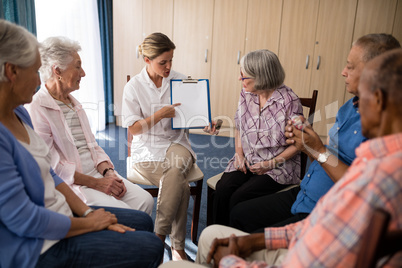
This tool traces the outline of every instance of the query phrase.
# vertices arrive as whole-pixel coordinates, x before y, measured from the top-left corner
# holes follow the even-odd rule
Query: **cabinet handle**
[[[317,68],[315,69],[319,70],[321,59],[320,55],[319,57],[318,55],[317,64]]]
[[[139,50],[137,45],[136,50],[136,57],[138,60],[139,56]]]
[[[307,55],[306,60],[306,67],[304,68],[308,69],[309,61],[309,55]]]
[[[240,50],[238,51],[237,64],[241,63],[240,62],[240,59],[241,51]]]
[[[207,64],[208,53],[208,49],[206,49],[205,52],[205,61]]]

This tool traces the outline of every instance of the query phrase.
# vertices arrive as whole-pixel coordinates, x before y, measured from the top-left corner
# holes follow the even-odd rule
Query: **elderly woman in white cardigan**
[[[136,209],[151,214],[154,202],[152,196],[140,187],[121,177],[114,169],[113,163],[96,141],[91,131],[87,116],[81,105],[70,93],[80,88],[81,78],[85,76],[80,57],[78,53],[81,49],[77,42],[64,37],[52,37],[45,40],[40,47],[42,66],[40,70],[41,78],[45,83],[35,95],[32,102],[28,107],[35,130],[45,141],[51,149],[52,155],[52,167],[55,171],[87,205],[102,206]]]

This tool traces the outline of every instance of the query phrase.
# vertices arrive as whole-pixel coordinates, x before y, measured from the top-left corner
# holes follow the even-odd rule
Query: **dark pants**
[[[292,189],[282,192],[264,196],[240,203],[233,208],[230,215],[230,226],[249,233],[263,232],[265,227],[279,227],[302,220],[310,214],[306,213],[301,213],[295,215],[291,213],[291,208],[301,187],[294,187]]]
[[[274,193],[285,188],[287,185],[280,184],[275,181],[268,175],[256,175],[249,171],[245,174],[239,171],[233,171],[235,172],[224,173],[216,186],[216,190],[214,194],[213,215],[214,224],[229,225],[229,218],[230,212],[234,206],[244,201]]]
[[[153,233],[153,225],[152,218],[144,212],[135,210],[105,207],[105,209],[116,215],[119,223],[123,224],[136,229],[136,231],[126,231],[124,234],[108,230],[98,231],[63,239],[54,245],[44,253],[40,257],[36,267],[158,267],[163,259],[164,250],[164,246],[160,239]]]

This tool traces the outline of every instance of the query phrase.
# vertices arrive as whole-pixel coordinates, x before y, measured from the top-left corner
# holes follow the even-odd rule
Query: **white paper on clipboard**
[[[209,87],[209,83],[207,79],[202,79],[198,80],[191,80],[194,82],[186,82],[186,80],[171,80],[171,103],[181,103],[181,105],[176,107],[176,114],[174,118],[172,118],[172,129],[191,128],[203,128],[209,124],[211,120],[210,109]]]

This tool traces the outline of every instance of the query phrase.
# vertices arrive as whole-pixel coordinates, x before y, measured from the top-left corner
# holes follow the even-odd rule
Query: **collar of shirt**
[[[60,110],[60,108],[53,97],[50,94],[45,86],[43,85],[40,89],[34,96],[34,98],[39,98],[39,104],[44,107],[55,110]],[[70,94],[69,93],[69,97],[76,111],[77,111],[81,110],[82,106],[78,101],[76,98],[75,98]]]
[[[150,88],[159,92],[160,92],[162,96],[168,88],[169,90],[169,85],[168,85],[171,79],[173,79],[173,75],[174,73],[175,72],[171,71],[168,77],[162,79],[162,84],[160,88],[157,88],[154,82],[153,82],[149,76],[147,71],[147,67],[146,66],[142,69],[141,73],[142,79],[148,83]]]
[[[356,149],[356,153],[357,157],[369,160],[375,158],[381,158],[399,151],[402,151],[402,133],[398,133],[396,134],[390,135],[377,138],[371,139],[363,143]]]
[[[264,106],[260,111],[262,111],[267,107],[273,103],[276,102],[283,104],[284,103],[284,99],[281,93],[282,90],[285,89],[285,85],[283,83],[282,85],[275,89],[272,94],[271,96],[266,102]],[[255,93],[244,91],[246,94],[250,94],[250,95],[252,98],[254,103],[259,106],[259,95]]]

